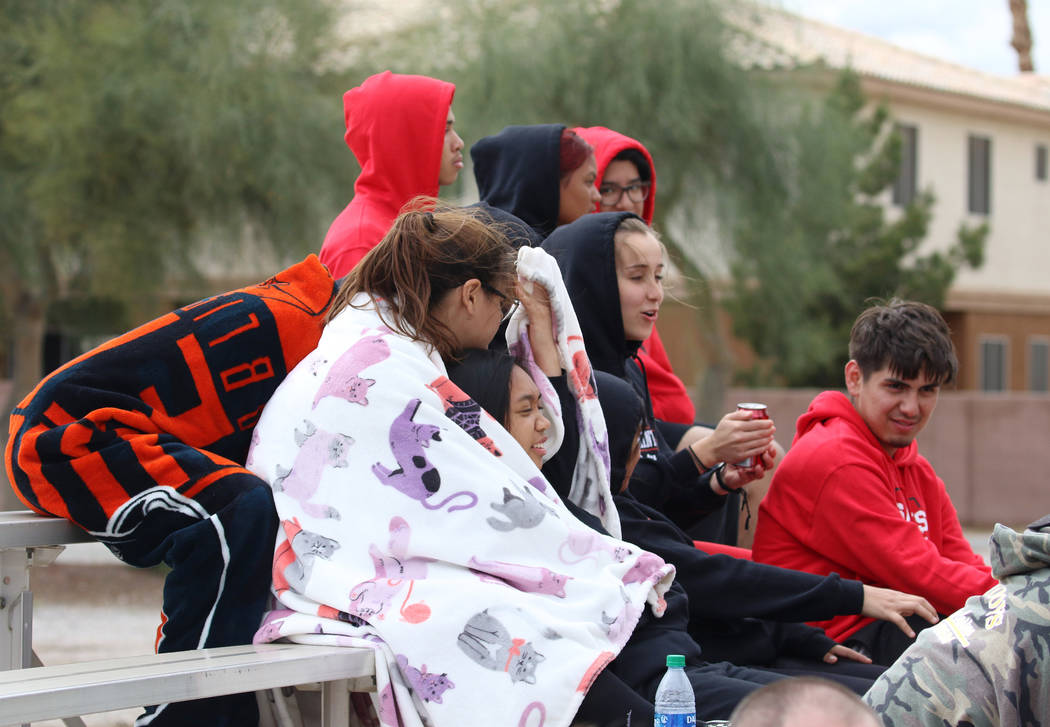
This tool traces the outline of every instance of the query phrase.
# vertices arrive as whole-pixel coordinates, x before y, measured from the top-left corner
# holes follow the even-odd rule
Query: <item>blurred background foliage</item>
[[[264,251],[282,264],[318,250],[329,223],[349,199],[357,166],[342,140],[342,92],[381,69],[431,75],[455,82],[457,126],[467,145],[510,124],[549,122],[608,126],[643,141],[657,161],[659,184],[655,221],[684,276],[675,296],[697,306],[697,332],[722,385],[735,370],[717,314],[721,304],[732,314],[734,332],[757,353],[756,364],[736,375],[754,384],[840,386],[847,324],[868,297],[902,294],[940,304],[958,266],[980,263],[983,230],[960,230],[960,243],[945,253],[917,254],[935,200],[926,191],[898,218],[887,221],[877,200],[897,175],[898,144],[884,110],[864,104],[857,78],[824,70],[752,70],[739,51],[745,32],[723,20],[727,6],[713,0],[455,0],[421,4],[399,23],[373,24],[375,4],[330,0],[167,0],[0,0],[0,261],[3,343],[18,398],[43,375],[39,353],[47,322],[70,335],[116,334],[155,315],[149,299],[186,302],[208,285],[209,265],[221,260],[228,273]],[[473,202],[472,182],[465,173],[450,194]],[[831,80],[813,85],[814,72]]]
[[[949,250],[918,255],[936,200],[927,189],[891,221],[881,205],[899,172],[900,143],[885,108],[866,105],[857,76],[824,68],[752,69],[754,42],[739,20],[743,3],[696,0],[530,0],[450,0],[429,16],[421,15],[399,32],[376,37],[367,54],[381,67],[407,68],[455,81],[457,126],[468,143],[510,124],[551,122],[607,126],[644,142],[656,161],[659,182],[654,226],[661,231],[686,279],[674,296],[696,306],[697,334],[715,378],[707,390],[721,406],[720,390],[731,380],[752,385],[841,387],[849,328],[868,298],[899,295],[940,306],[959,266],[980,264],[987,228],[964,229]],[[720,305],[731,314],[732,333],[750,346],[757,358],[746,368],[731,359],[718,314]]]
[[[61,301],[63,330],[79,334],[117,333],[156,314],[151,303],[178,286],[194,287],[205,269],[249,239],[278,248],[281,256],[301,257],[316,248],[331,215],[351,188],[353,172],[334,151],[341,133],[341,94],[347,77],[324,62],[334,48],[335,5],[293,0],[244,0],[233,4],[200,0],[33,0],[3,0],[0,46],[0,270],[2,277],[5,343],[10,346],[15,396],[25,392],[41,376],[41,339],[51,308]],[[77,316],[71,312],[81,304],[90,312]]]

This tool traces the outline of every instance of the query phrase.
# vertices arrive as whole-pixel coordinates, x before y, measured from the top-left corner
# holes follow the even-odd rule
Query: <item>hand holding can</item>
[[[750,412],[750,419],[768,419],[767,406],[761,403],[746,402],[737,404],[737,412]],[[734,466],[742,468],[749,468],[755,465],[755,457],[750,456],[739,462],[734,463]]]

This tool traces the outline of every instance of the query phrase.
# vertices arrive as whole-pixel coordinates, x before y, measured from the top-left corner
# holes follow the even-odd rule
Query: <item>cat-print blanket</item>
[[[647,602],[658,616],[675,570],[656,556],[587,528],[573,517],[509,433],[447,379],[442,361],[429,348],[390,331],[373,308],[344,310],[325,328],[318,346],[287,377],[264,410],[254,435],[248,467],[271,484],[282,527],[275,549],[273,583],[280,607],[267,615],[255,640],[355,645],[375,648],[378,675],[377,712],[384,725],[568,725],[594,676],[623,648]]]

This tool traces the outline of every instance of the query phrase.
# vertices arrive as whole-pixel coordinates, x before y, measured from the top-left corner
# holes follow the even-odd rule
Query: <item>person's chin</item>
[[[647,326],[641,325],[627,335],[627,340],[643,342],[648,339],[652,332],[654,325],[649,325]]]
[[[898,435],[886,437],[882,440],[885,445],[897,449],[901,449],[909,446],[915,440],[915,434],[910,435]]]

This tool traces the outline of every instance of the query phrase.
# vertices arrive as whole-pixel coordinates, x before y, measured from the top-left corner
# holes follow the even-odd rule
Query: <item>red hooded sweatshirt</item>
[[[771,487],[761,504],[752,554],[755,560],[822,575],[837,573],[843,578],[923,596],[942,614],[952,614],[971,596],[981,594],[997,583],[987,565],[973,550],[963,534],[958,517],[944,485],[927,460],[918,454],[916,441],[888,456],[845,394],[831,390],[818,395],[798,421],[794,443],[775,472]],[[818,624],[833,638],[841,642],[873,620],[859,615],[845,615]]]
[[[650,337],[644,342],[638,352],[638,357],[643,363],[655,417],[661,420],[692,425],[695,420],[695,408],[683,382],[673,372],[671,364],[655,327]],[[638,150],[648,162],[651,174],[649,194],[644,203],[642,218],[651,226],[655,207],[656,181],[655,165],[647,149],[638,141],[605,127],[578,127],[573,130],[594,148],[597,168],[596,185],[600,187],[606,169],[615,156],[629,147]],[[600,204],[595,211],[600,211]]]
[[[380,242],[405,204],[419,195],[437,196],[446,123],[455,88],[453,84],[424,76],[402,75],[385,71],[370,77],[344,94],[345,139],[362,169],[355,183],[353,199],[331,225],[320,252],[320,259],[337,279],[347,274],[363,256]]]

